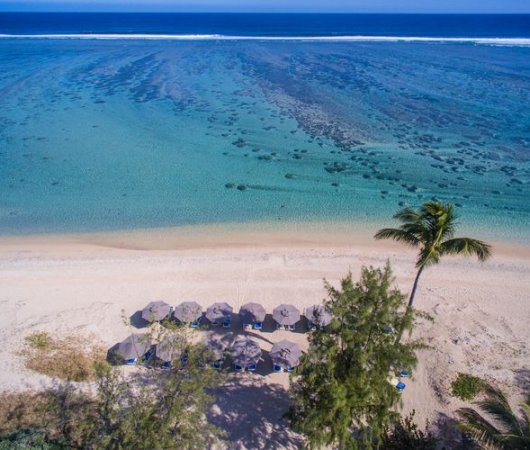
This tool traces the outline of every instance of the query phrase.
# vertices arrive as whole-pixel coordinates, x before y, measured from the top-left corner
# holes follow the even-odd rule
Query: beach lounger
[[[406,387],[405,383],[401,382],[398,382],[396,385],[396,389],[400,392],[402,392],[405,388]]]
[[[144,354],[142,358],[142,362],[149,362],[152,357],[154,353],[151,349]]]
[[[224,327],[222,328],[230,328],[231,326],[231,320],[228,320],[224,321],[222,326]]]
[[[252,372],[257,370],[257,365],[255,364],[251,364],[247,366],[247,370]]]
[[[171,362],[169,361],[162,363],[160,367],[162,368],[160,369],[170,369],[171,367]]]
[[[287,372],[292,373],[295,369],[295,367],[288,367],[287,370]]]
[[[243,367],[239,365],[235,364],[234,367],[234,371],[238,372],[242,372],[243,371]]]
[[[190,327],[193,328],[198,328],[200,325],[199,320],[195,320],[197,321],[193,321],[190,323]]]
[[[222,359],[215,361],[212,365],[214,369],[220,370],[222,368],[223,364],[224,361]]]
[[[279,373],[283,370],[281,366],[277,365],[273,365],[273,370],[275,373]]]
[[[407,377],[409,376],[409,372],[405,370],[401,370],[399,373],[399,376],[402,377]]]
[[[261,322],[255,322],[253,326],[253,328],[257,330],[261,330],[263,326],[263,323]]]
[[[285,328],[289,331],[295,331],[295,325],[289,325]]]
[[[129,359],[125,361],[125,364],[128,365],[132,365],[136,364],[137,360],[137,358],[131,358],[133,359]]]

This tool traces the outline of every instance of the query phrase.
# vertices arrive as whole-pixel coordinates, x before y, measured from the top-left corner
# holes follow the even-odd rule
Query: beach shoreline
[[[298,248],[310,247],[325,248],[340,247],[381,248],[382,251],[389,250],[416,251],[393,241],[376,241],[373,236],[378,229],[384,226],[392,226],[390,221],[385,224],[379,223],[323,222],[319,221],[299,223],[262,222],[230,223],[121,230],[95,232],[35,234],[23,235],[0,235],[0,252],[37,249],[52,251],[67,251],[74,248],[91,246],[127,250],[150,251],[179,251],[244,248],[255,249],[265,249],[273,247]],[[476,238],[484,240],[491,244],[495,255],[530,259],[530,244],[504,240],[492,240],[474,234]]]

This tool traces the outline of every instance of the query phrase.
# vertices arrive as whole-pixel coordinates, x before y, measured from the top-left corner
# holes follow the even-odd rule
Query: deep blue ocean
[[[0,235],[89,231],[232,222],[340,222],[391,224],[390,217],[402,205],[416,206],[431,197],[456,204],[464,230],[490,238],[530,241],[530,15],[449,16],[395,15],[0,14],[0,141]]]
[[[530,15],[500,15],[390,14],[209,14],[178,14],[162,13],[140,14],[108,13],[0,13],[0,33],[11,34],[113,33],[140,34],[213,34],[247,36],[348,36],[352,35],[379,36],[469,37],[520,38],[530,37]]]

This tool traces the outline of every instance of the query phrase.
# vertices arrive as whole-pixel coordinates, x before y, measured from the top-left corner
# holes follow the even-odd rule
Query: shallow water
[[[530,47],[473,45],[468,43],[342,42],[178,41],[17,40],[5,39],[0,40],[0,233],[70,232],[224,222],[332,220],[391,223],[389,218],[401,205],[415,206],[432,197],[456,203],[464,228],[500,239],[528,240],[530,233],[530,107]]]

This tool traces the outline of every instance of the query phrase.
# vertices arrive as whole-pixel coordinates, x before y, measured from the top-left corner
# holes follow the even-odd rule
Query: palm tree
[[[484,400],[474,403],[494,420],[490,421],[472,408],[461,408],[455,412],[460,419],[458,423],[459,428],[468,434],[474,442],[484,449],[521,450],[530,450],[530,399],[520,405],[524,416],[520,420],[511,408],[504,394],[490,386],[484,386],[486,396]]]
[[[421,247],[416,264],[418,270],[410,296],[407,311],[409,311],[412,307],[419,279],[424,269],[438,263],[441,257],[449,254],[476,255],[480,261],[484,261],[491,256],[491,246],[483,241],[465,237],[455,238],[456,218],[452,205],[429,200],[421,206],[418,211],[411,208],[405,208],[397,212],[393,217],[403,224],[398,228],[384,228],[378,231],[375,236],[376,239],[391,239],[408,244],[413,247]]]

